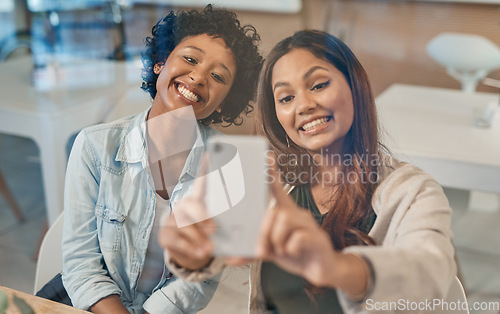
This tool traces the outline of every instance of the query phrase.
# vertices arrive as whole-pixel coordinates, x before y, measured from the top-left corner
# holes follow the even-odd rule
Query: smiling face
[[[351,127],[354,117],[354,111],[353,100],[350,88],[344,76],[337,68],[327,61],[319,58],[306,49],[297,48],[286,54],[278,60],[274,66],[272,76],[272,86],[277,117],[291,141],[311,152],[318,152],[322,149],[328,149],[328,153],[341,153],[344,138]]]
[[[196,119],[205,119],[219,107],[231,89],[236,72],[236,65],[234,56],[231,49],[227,47],[223,39],[215,38],[205,34],[185,38],[171,53],[164,64],[157,67],[155,73],[160,72],[156,85],[157,91],[149,117],[150,118],[166,112],[188,106],[192,106]]]

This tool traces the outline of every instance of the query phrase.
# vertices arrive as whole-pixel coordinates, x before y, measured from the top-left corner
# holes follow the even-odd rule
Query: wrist
[[[213,256],[206,258],[207,259],[200,260],[186,267],[185,268],[190,271],[195,271],[200,270],[206,268],[211,264],[214,259],[214,257]]]
[[[174,258],[170,257],[170,258],[169,262],[179,269],[184,269],[188,271],[197,271],[206,268],[211,264],[214,259],[214,257],[212,256],[202,260],[194,261],[183,264],[177,262]]]
[[[340,253],[338,260],[337,266],[338,271],[333,272],[334,274],[333,279],[336,284],[335,288],[341,289],[350,299],[357,300],[363,299],[366,294],[371,283],[371,278],[372,276],[370,267],[362,257],[351,253]]]

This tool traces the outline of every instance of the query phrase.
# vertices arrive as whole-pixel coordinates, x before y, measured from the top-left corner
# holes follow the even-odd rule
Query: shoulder
[[[441,186],[431,175],[419,168],[409,163],[403,162],[391,156],[383,155],[381,158],[379,168],[378,186],[374,194],[374,207],[398,207],[397,205],[403,203],[411,203],[420,195],[426,194],[433,202],[439,203],[444,205],[447,201]]]
[[[118,138],[123,136],[129,128],[132,121],[136,116],[132,116],[125,118],[121,119],[111,122],[98,124],[94,125],[84,128],[81,132],[88,140],[98,142],[108,139]]]
[[[437,184],[437,181],[429,174],[418,167],[409,163],[401,161],[389,155],[381,155],[378,172],[379,187],[384,187],[385,185],[389,185],[393,186],[401,184],[405,186],[409,184],[413,185],[418,183],[433,182]]]
[[[144,122],[145,116],[145,112],[139,114],[114,121],[95,125],[84,128],[78,135],[72,150],[86,151],[96,158],[101,160],[109,158],[114,160],[120,148],[132,132],[136,127],[140,128],[140,123]]]

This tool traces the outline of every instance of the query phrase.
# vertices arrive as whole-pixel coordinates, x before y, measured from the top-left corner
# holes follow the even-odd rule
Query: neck
[[[311,155],[316,165],[318,165],[321,170],[326,170],[339,167],[342,163],[342,162],[345,157],[342,152],[342,150],[333,150],[327,147],[315,152],[309,152]]]
[[[351,159],[355,157],[349,153],[345,153],[342,148],[327,147],[315,152],[310,152],[319,173],[319,182],[315,183],[324,186],[334,186],[345,183],[343,179],[342,180],[343,174],[342,172],[344,167],[350,165],[355,162]]]
[[[157,157],[164,157],[159,159],[164,159],[166,153],[170,155],[191,149],[200,133],[198,128],[198,124],[191,107],[185,107],[161,113],[155,112],[155,106],[154,105],[147,117],[147,126],[148,148],[151,154],[159,153],[159,156],[151,156],[154,160]]]

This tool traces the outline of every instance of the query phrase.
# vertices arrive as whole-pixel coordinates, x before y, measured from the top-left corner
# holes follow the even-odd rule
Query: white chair
[[[446,68],[449,75],[461,82],[463,91],[470,93],[474,92],[478,82],[493,70],[500,67],[500,48],[494,43],[482,36],[472,34],[456,33],[450,33],[446,32],[438,35],[431,40],[427,46],[427,52],[435,61]]]
[[[56,275],[62,271],[62,245],[63,223],[64,221],[62,212],[48,230],[43,239],[40,246],[36,271],[34,289],[34,295],[48,282]]]

